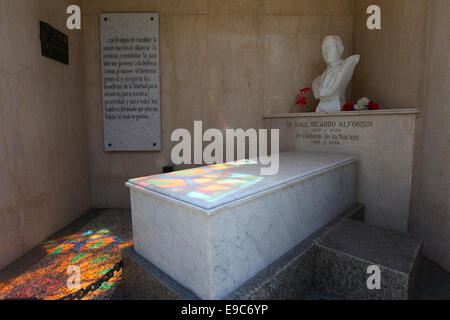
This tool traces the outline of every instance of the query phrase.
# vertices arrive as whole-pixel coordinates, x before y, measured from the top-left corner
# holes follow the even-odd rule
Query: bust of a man
[[[343,43],[340,37],[331,35],[324,38],[322,45],[322,55],[328,67],[325,72],[314,80],[312,86],[315,99],[320,99],[320,102],[315,112],[339,112],[345,103],[345,91],[352,77],[354,70],[360,59],[360,55],[354,55],[344,60],[341,59],[344,49]]]

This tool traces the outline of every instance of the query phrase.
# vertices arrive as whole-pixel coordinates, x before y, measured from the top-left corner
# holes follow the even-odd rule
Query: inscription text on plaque
[[[133,13],[131,14],[104,14],[100,15],[101,33],[102,67],[104,139],[105,151],[152,151],[161,150],[160,98],[159,26],[157,13]]]

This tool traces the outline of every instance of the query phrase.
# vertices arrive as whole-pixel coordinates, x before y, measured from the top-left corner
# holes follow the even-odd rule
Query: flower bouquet
[[[380,106],[374,102],[365,97],[363,97],[355,104],[352,99],[349,103],[348,101],[342,108],[342,111],[352,111],[371,110],[379,110]]]
[[[296,102],[293,104],[299,106],[301,111],[302,107],[304,110],[302,111],[306,112],[311,112],[314,110],[310,110],[308,103],[308,98],[306,97],[307,93],[311,91],[311,88],[307,88],[309,87],[301,89],[300,88],[300,93],[298,94],[296,98]]]

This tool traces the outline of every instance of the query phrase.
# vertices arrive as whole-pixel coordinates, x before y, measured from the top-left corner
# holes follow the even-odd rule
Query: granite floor
[[[121,279],[121,271],[114,272],[111,278],[108,274],[121,260],[121,249],[132,245],[131,215],[129,210],[94,210],[37,247],[20,259],[0,272],[0,299],[24,299],[57,300],[85,288],[94,283],[99,282],[99,287],[91,291],[81,299],[85,300],[110,299]],[[79,267],[80,279],[79,288],[70,290],[66,284],[70,277],[74,272],[68,273],[70,266]],[[103,277],[109,278],[103,281]]]
[[[120,250],[132,244],[131,217],[130,210],[114,209],[96,209],[85,215],[9,266],[0,271],[0,299],[41,299],[54,300],[60,298],[70,292],[65,285],[67,277],[65,272],[68,265],[72,264],[79,265],[82,270],[87,270],[80,286],[85,287],[99,278],[120,260]],[[450,274],[428,259],[424,257],[419,274],[415,299],[423,300],[438,299],[450,300]],[[109,281],[94,292],[87,295],[84,299],[110,299],[119,300],[126,299],[118,288],[121,278],[118,271]],[[303,298],[307,300],[326,300],[331,299],[317,292],[311,291]]]

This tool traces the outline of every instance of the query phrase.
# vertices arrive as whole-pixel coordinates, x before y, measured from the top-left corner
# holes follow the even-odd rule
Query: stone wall
[[[357,99],[362,96],[366,96],[379,102],[383,108],[418,108],[422,114],[417,120],[416,129],[414,168],[412,179],[413,185],[409,229],[415,236],[424,238],[424,253],[450,271],[450,243],[447,238],[450,231],[449,187],[450,181],[450,131],[449,94],[450,64],[449,59],[450,45],[449,40],[450,2],[446,0],[377,0],[354,0],[354,24],[353,41],[354,53],[360,53],[362,57],[354,77],[352,87],[353,98]],[[382,30],[370,31],[365,26],[366,17],[365,12],[370,4],[378,4],[382,10]]]
[[[410,232],[424,239],[424,251],[426,255],[450,271],[450,243],[449,239],[450,229],[450,91],[450,62],[449,58],[450,46],[450,31],[448,23],[450,22],[450,2],[446,0],[433,0],[430,4],[429,27],[426,64],[427,68],[424,81],[424,103],[422,109],[423,118],[422,133],[417,139],[416,166],[414,177],[415,186],[413,197],[413,207],[410,220]]]
[[[89,165],[87,147],[87,129],[84,111],[84,84],[82,38],[82,32],[68,31],[66,27],[66,8],[71,4],[77,4],[81,1],[68,0],[48,1],[7,0],[0,2],[0,215],[0,269],[25,253],[87,211],[90,207]],[[70,57],[70,66],[42,57],[39,36],[39,23],[40,19],[69,35]]]
[[[352,83],[353,99],[358,99],[363,96],[376,100],[384,108],[416,108],[420,109],[423,103],[425,64],[429,0],[354,0],[353,54],[361,54],[361,59],[356,69]],[[382,30],[369,30],[366,25],[367,16],[366,11],[368,6],[377,4],[381,9]]]
[[[319,75],[326,67],[320,55],[322,38],[329,33],[338,34],[343,38],[346,48],[345,56],[352,52],[352,0],[300,1],[258,1],[250,0],[228,1],[218,0],[110,1],[88,0],[84,2],[84,23],[86,85],[89,147],[93,206],[98,207],[129,207],[129,192],[123,185],[129,178],[161,173],[163,166],[170,163],[170,155],[173,144],[169,141],[172,131],[177,128],[193,129],[193,120],[203,120],[203,128],[263,128],[262,115],[267,114],[292,111],[296,93],[300,88],[309,86],[315,76]],[[158,12],[160,21],[162,152],[108,153],[104,151],[100,56],[99,15],[103,12]]]

